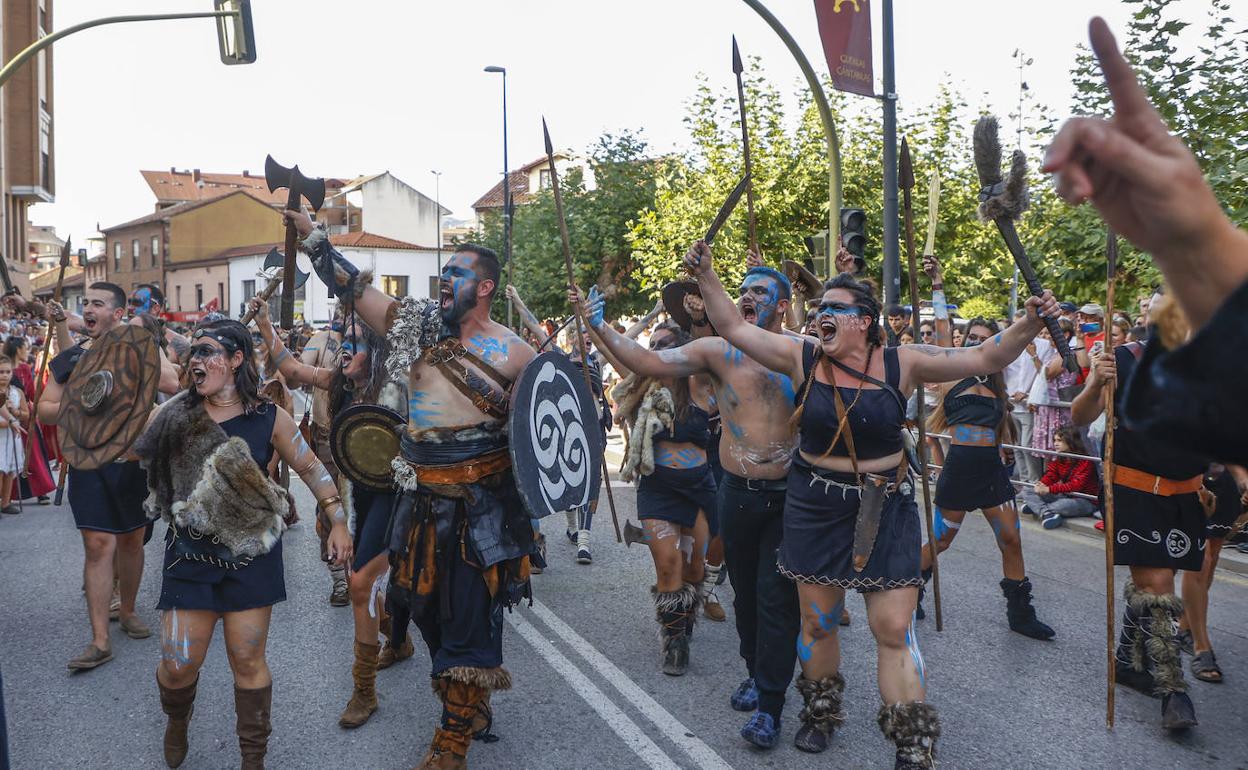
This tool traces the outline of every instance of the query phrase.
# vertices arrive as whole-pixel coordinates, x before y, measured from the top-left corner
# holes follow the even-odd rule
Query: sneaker
[[[590,534],[589,530],[579,530],[576,535],[573,543],[577,546],[576,561],[578,564],[587,565],[592,563],[592,555],[589,546],[589,542]]]
[[[42,506],[51,505],[51,499],[46,495],[41,495],[37,497],[37,504]]]
[[[133,615],[127,618],[122,618],[120,622],[120,628],[130,639],[144,639],[152,636],[152,631],[137,615]]]
[[[730,698],[730,705],[735,711],[746,712],[755,711],[758,706],[759,694],[753,677],[746,679],[740,683]]]
[[[748,742],[760,748],[769,749],[776,745],[779,735],[779,727],[769,713],[756,711],[744,727],[740,730],[740,735]]]
[[[1027,504],[1025,502],[1021,507],[1021,512],[1034,517],[1037,516],[1036,512]]]
[[[577,545],[578,531],[570,529],[565,529],[565,535],[570,543],[575,546]]]
[[[1056,513],[1048,513],[1043,516],[1041,523],[1044,529],[1051,530],[1063,526],[1064,522],[1062,517]]]

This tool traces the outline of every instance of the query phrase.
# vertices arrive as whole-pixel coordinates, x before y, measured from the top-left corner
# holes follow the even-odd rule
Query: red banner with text
[[[871,29],[871,18],[868,0],[814,0],[819,32],[834,87],[840,90],[866,96],[874,96],[873,80]]]

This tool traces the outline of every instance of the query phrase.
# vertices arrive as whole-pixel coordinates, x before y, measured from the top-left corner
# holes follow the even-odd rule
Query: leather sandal
[[[1190,666],[1193,676],[1201,681],[1209,683],[1220,683],[1224,681],[1223,674],[1216,661],[1216,657],[1211,649],[1195,653],[1191,661]]]
[[[80,655],[70,660],[67,665],[68,669],[75,671],[91,670],[113,659],[112,649],[102,650],[93,644],[89,644]]]

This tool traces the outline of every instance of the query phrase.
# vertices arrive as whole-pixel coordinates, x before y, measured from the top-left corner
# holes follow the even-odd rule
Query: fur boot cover
[[[133,447],[147,473],[149,494],[143,505],[147,513],[182,527],[189,527],[213,537],[235,557],[254,557],[268,552],[276,544],[286,527],[284,516],[288,511],[284,489],[269,478],[252,457],[246,441],[228,437],[200,405],[190,406],[184,392],[162,406]]]
[[[1169,694],[1185,692],[1188,687],[1183,675],[1180,646],[1177,637],[1178,622],[1182,615],[1182,600],[1174,594],[1159,595],[1130,586],[1135,590],[1128,597],[1129,606],[1134,609],[1140,620],[1140,650],[1133,654],[1132,664],[1135,668],[1134,655],[1142,655],[1151,669],[1155,685],[1154,694],[1159,697]]]
[[[1135,671],[1142,673],[1148,670],[1148,658],[1145,650],[1142,623],[1148,612],[1149,595],[1138,589],[1132,581],[1128,580],[1123,589],[1124,608],[1122,621],[1123,625],[1116,654],[1117,659]]]
[[[440,692],[439,678],[463,682],[489,691],[506,690],[511,689],[512,683],[510,672],[503,667],[487,668],[456,666],[447,669],[433,679],[432,685],[435,693]]]
[[[645,386],[645,391],[630,421],[631,425],[628,437],[627,453],[621,471],[621,479],[630,482],[654,472],[654,451],[653,436],[665,428],[672,429],[675,415],[675,405],[671,392],[652,378],[638,380],[631,376],[613,389],[612,396],[618,404],[636,395],[632,390]],[[625,417],[625,412],[621,407],[621,418]]]
[[[800,672],[794,684],[804,700],[804,706],[799,715],[799,720],[804,724],[810,724],[828,735],[845,722],[845,714],[842,709],[845,680],[839,672],[818,680],[808,679]]]
[[[425,350],[433,346],[438,342],[443,327],[438,300],[426,298],[417,299],[409,296],[399,299],[390,309],[393,316],[387,335],[390,351],[386,364],[389,376],[393,379],[403,382],[407,381],[410,368],[420,359]],[[399,412],[406,413],[406,408]]]
[[[878,723],[883,734],[897,746],[897,759],[911,767],[924,768],[934,768],[935,744],[941,733],[940,722],[935,708],[930,704],[922,702],[909,702],[881,706],[878,716]]]
[[[693,611],[698,607],[699,593],[696,587],[690,583],[683,583],[679,590],[668,592],[660,592],[653,586],[651,590],[657,612],[682,612]]]

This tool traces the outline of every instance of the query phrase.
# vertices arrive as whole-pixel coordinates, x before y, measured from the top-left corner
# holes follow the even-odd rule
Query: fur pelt
[[[1173,593],[1160,595],[1139,589],[1132,583],[1128,583],[1124,593],[1128,606],[1140,619],[1140,640],[1132,651],[1132,666],[1138,662],[1150,668],[1155,684],[1155,693],[1158,697],[1171,693],[1187,691],[1187,684],[1183,676],[1180,647],[1176,636],[1178,622],[1182,615],[1182,600]]]
[[[1011,158],[1011,168],[1008,176],[1003,182],[1001,170],[1002,149],[999,139],[999,128],[997,118],[991,115],[984,115],[978,120],[973,132],[974,160],[982,187],[981,200],[978,210],[981,220],[986,222],[1005,217],[1016,220],[1026,211],[1030,203],[1026,177],[1027,169],[1026,155],[1020,150],[1015,150]]]
[[[651,591],[655,606],[657,612],[684,612],[694,610],[698,602],[698,590],[692,583],[683,583],[681,587],[675,591],[666,592],[660,592],[653,586]]]
[[[671,392],[655,380],[646,378],[644,394],[628,422],[630,423],[627,452],[621,471],[621,478],[625,481],[633,481],[639,477],[654,473],[654,449],[653,436],[665,428],[672,429],[675,416],[675,404]],[[615,388],[612,393],[614,399],[619,403],[634,394],[640,383],[631,376]]]
[[[841,726],[845,720],[845,714],[842,708],[845,680],[839,672],[818,680],[807,679],[803,673],[799,673],[795,684],[804,701],[804,706],[799,714],[799,720],[804,724],[810,724],[826,734],[830,734],[835,728]]]
[[[439,687],[437,679],[442,678],[459,681],[491,691],[512,689],[512,680],[509,671],[502,667],[488,668],[482,668],[462,666],[456,666],[447,669],[434,679],[433,685],[434,691],[438,692]]]
[[[285,530],[286,498],[283,488],[271,480],[255,461],[245,441],[237,437],[231,438],[214,422],[201,405],[189,407],[183,392],[162,406],[133,447],[147,473],[149,494],[143,506],[149,514],[215,537],[237,557],[257,556],[269,551]]]
[[[386,362],[389,375],[392,379],[406,381],[411,366],[419,360],[424,351],[437,343],[442,329],[442,321],[438,301],[427,298],[404,297],[398,300],[397,310],[387,335],[391,351]]]
[[[883,734],[896,745],[898,758],[915,766],[926,768],[934,767],[935,743],[942,731],[936,708],[930,704],[918,701],[880,706],[877,721]]]

